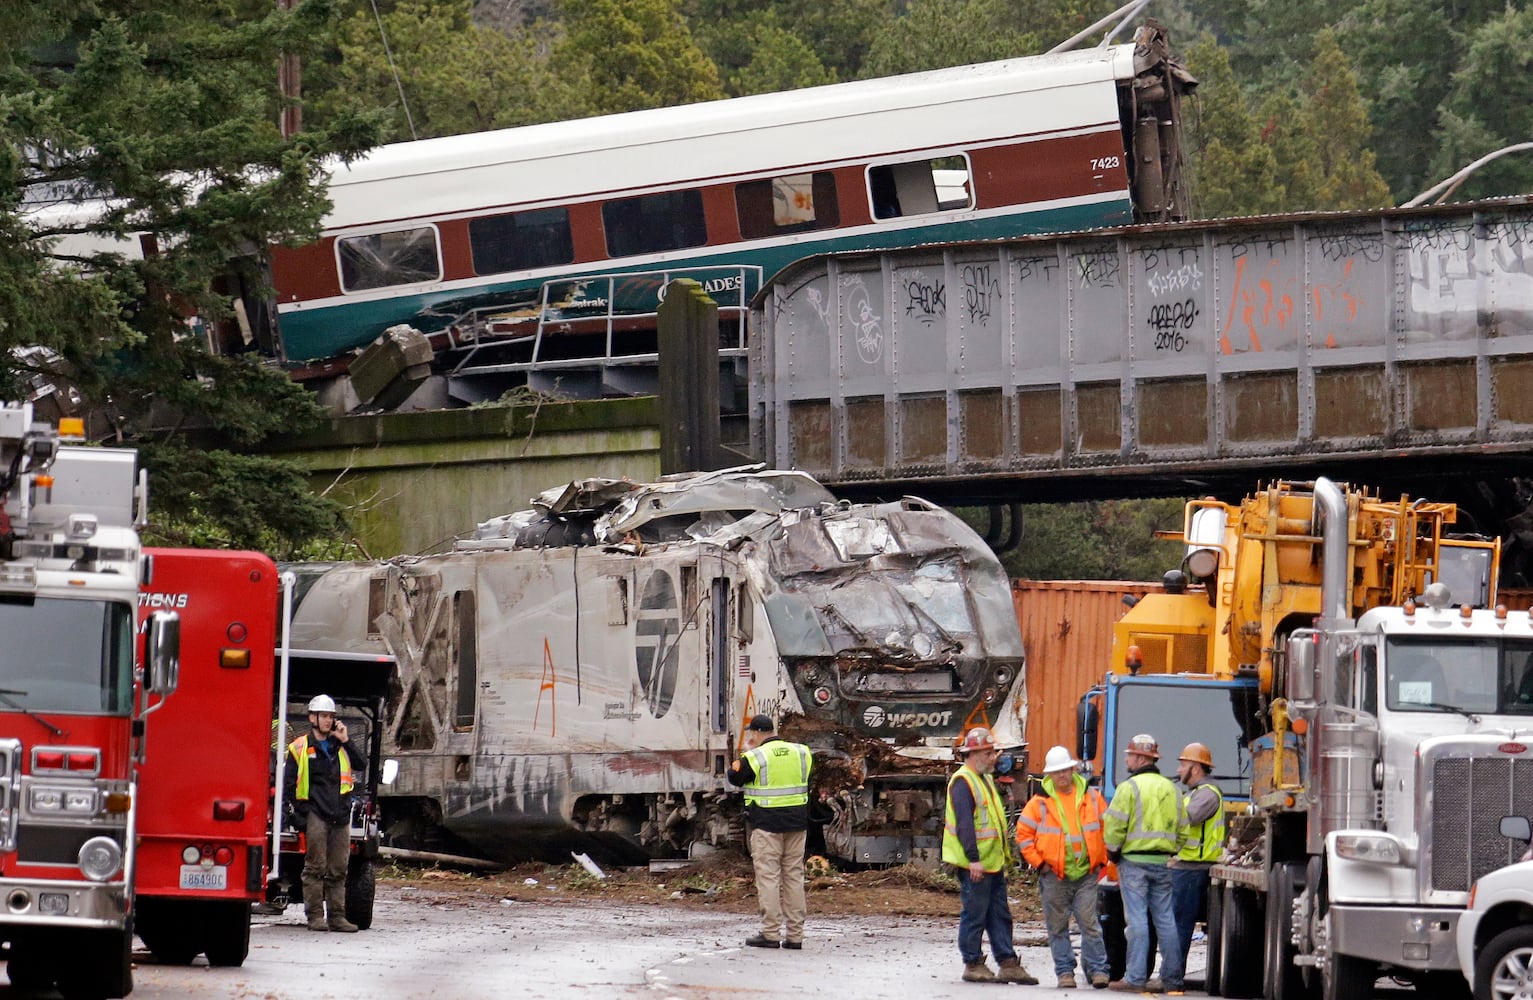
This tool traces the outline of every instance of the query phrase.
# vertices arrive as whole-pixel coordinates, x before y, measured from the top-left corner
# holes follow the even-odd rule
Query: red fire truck
[[[80,435],[79,421],[61,421],[60,431],[33,421],[30,404],[0,404],[0,901],[0,930],[10,982],[21,990],[56,986],[66,998],[120,998],[131,991],[132,900],[139,773],[146,754],[146,719],[177,686],[177,621],[173,611],[154,611],[145,622],[142,673],[138,675],[137,591],[150,572],[136,536],[148,495],[131,450],[61,446],[60,439]]]
[[[251,904],[264,899],[269,858],[268,835],[273,700],[279,603],[277,567],[261,553],[179,549],[150,549],[155,574],[139,595],[140,613],[146,617],[158,610],[172,610],[180,616],[181,665],[178,691],[155,718],[155,733],[141,774],[135,931],[160,962],[184,965],[203,953],[211,966],[241,966],[248,952]]]

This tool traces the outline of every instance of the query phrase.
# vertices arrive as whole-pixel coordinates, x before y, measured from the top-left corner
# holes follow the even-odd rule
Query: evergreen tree
[[[548,56],[563,34],[560,25],[540,22],[506,32],[478,26],[471,18],[471,0],[402,0],[380,20],[366,4],[345,20],[338,44],[339,62],[326,80],[320,110],[393,108],[392,139],[426,138],[583,117],[594,112],[585,99],[585,82],[571,73],[554,72]]]
[[[1443,179],[1487,153],[1509,145],[1533,139],[1533,48],[1533,8],[1508,9],[1472,32],[1462,61],[1454,74],[1451,89],[1440,110],[1436,135],[1438,149],[1432,161],[1432,181]],[[1533,190],[1533,155],[1525,152],[1498,159],[1475,172],[1453,196],[1458,199],[1523,194]]]
[[[572,70],[588,84],[587,100],[594,113],[602,114],[678,105],[722,98],[723,88],[716,67],[695,44],[674,0],[566,0],[560,5],[567,38],[556,47],[554,61],[564,73]]]
[[[25,396],[33,358],[43,358],[44,373],[74,383],[92,430],[108,429],[118,443],[156,443],[142,452],[161,516],[197,517],[220,529],[223,540],[240,545],[301,540],[337,530],[338,508],[300,489],[296,471],[236,454],[268,435],[314,423],[320,412],[306,392],[250,354],[219,356],[209,350],[215,325],[231,316],[230,261],[241,262],[247,302],[260,302],[258,247],[314,239],[324,208],[325,163],[352,157],[376,140],[376,122],[353,115],[285,139],[278,132],[276,64],[280,53],[311,54],[333,33],[333,9],[325,0],[300,0],[291,11],[234,0],[189,5],[165,0],[100,0],[96,3],[8,5],[0,20],[0,355],[0,393],[11,400]],[[229,521],[213,494],[240,488],[255,514]],[[170,474],[198,463],[212,470],[199,488]],[[205,433],[194,447],[179,432],[189,426]]]

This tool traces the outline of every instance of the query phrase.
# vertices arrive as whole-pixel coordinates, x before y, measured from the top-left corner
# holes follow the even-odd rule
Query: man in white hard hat
[[[345,917],[345,883],[349,858],[351,800],[353,791],[366,765],[365,755],[353,751],[345,723],[336,717],[336,704],[332,698],[321,693],[307,704],[310,731],[288,744],[289,765],[285,770],[285,801],[292,803],[298,827],[306,833],[306,849],[302,880],[307,921],[310,931],[356,932],[358,928]]]
[[[1046,755],[1041,790],[1026,803],[1016,825],[1016,839],[1023,859],[1039,872],[1039,887],[1058,987],[1075,988],[1076,957],[1069,938],[1072,913],[1081,935],[1081,963],[1093,988],[1104,989],[1109,985],[1109,962],[1097,914],[1097,885],[1099,873],[1108,865],[1102,818],[1108,808],[1099,791],[1089,785],[1079,770],[1079,763],[1064,746],[1053,746]]]
[[[972,982],[1003,982],[1033,985],[1038,982],[1022,965],[1013,945],[1014,925],[1007,893],[1007,871],[1013,866],[1005,807],[992,777],[1000,750],[987,727],[971,728],[956,749],[964,761],[949,781],[941,861],[956,868],[962,897],[958,941],[964,968],[962,980]],[[986,936],[1000,970],[993,971],[985,963],[981,945]]]

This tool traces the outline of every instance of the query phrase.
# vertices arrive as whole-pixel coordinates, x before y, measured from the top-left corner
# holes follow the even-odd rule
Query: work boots
[[[354,924],[348,921],[345,916],[345,888],[343,884],[325,886],[325,894],[329,914],[327,924],[328,930],[336,932],[351,933],[357,932],[359,928]]]
[[[972,982],[997,982],[997,976],[982,959],[972,963],[966,963],[962,977],[963,981]]]
[[[323,886],[319,884],[312,885],[304,884],[303,889],[305,911],[309,930],[322,932],[329,930],[325,916],[325,907]]]
[[[1024,985],[1037,985],[1040,980],[1029,974],[1018,958],[1013,957],[1000,961],[999,966],[999,971],[996,977],[997,981],[1005,983],[1018,983]]]

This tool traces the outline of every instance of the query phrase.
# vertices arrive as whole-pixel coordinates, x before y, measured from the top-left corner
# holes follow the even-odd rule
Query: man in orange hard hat
[[[992,776],[1000,752],[989,729],[976,726],[967,733],[956,750],[964,761],[949,781],[941,860],[958,869],[961,897],[958,943],[964,966],[962,980],[972,982],[1012,982],[1032,985],[1038,982],[1021,964],[1013,944],[1013,921],[1008,902],[1006,873],[1013,861],[1005,807]],[[983,936],[988,935],[991,951],[999,966],[999,973],[986,966],[981,948]]]
[[[1206,917],[1210,868],[1222,858],[1225,836],[1225,815],[1221,788],[1210,779],[1213,761],[1209,748],[1199,741],[1186,745],[1179,757],[1178,777],[1188,791],[1183,798],[1179,829],[1179,852],[1171,861],[1173,906],[1177,933],[1177,943],[1184,961],[1189,950],[1195,924]]]
[[[1149,928],[1153,922],[1161,953],[1161,986],[1167,994],[1180,995],[1184,992],[1184,964],[1176,944],[1175,918],[1172,903],[1172,877],[1167,864],[1178,849],[1180,798],[1173,783],[1157,770],[1158,744],[1151,734],[1137,734],[1124,750],[1129,776],[1117,786],[1104,818],[1104,839],[1110,858],[1117,864],[1127,933],[1127,958],[1124,979],[1111,981],[1109,990],[1144,993],[1152,985],[1144,979],[1150,965]]]

